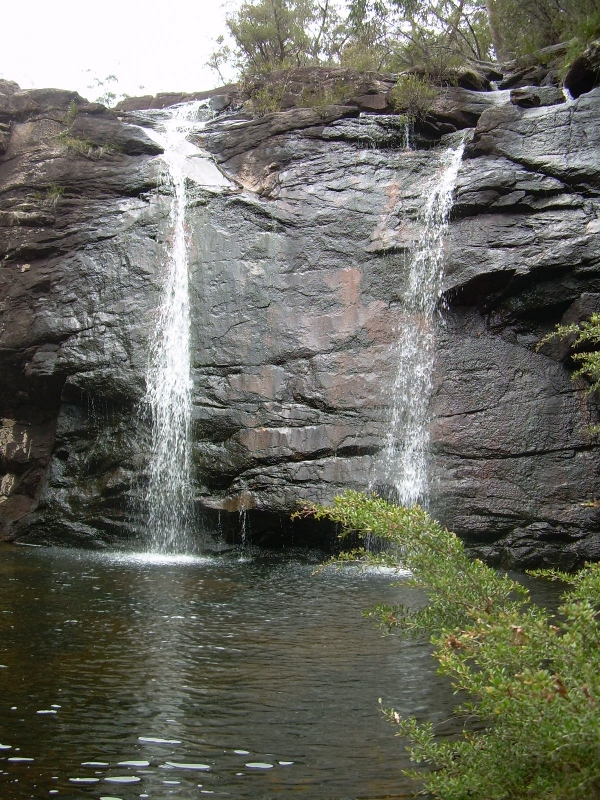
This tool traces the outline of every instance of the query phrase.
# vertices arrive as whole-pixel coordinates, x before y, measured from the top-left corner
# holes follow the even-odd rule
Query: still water
[[[303,555],[240,554],[208,558],[140,556],[56,549],[0,546],[0,778],[0,798],[119,798],[188,799],[210,794],[234,798],[411,798],[416,788],[400,771],[410,766],[402,744],[378,710],[378,699],[404,713],[441,721],[448,716],[454,700],[446,681],[438,676],[427,646],[381,635],[360,613],[377,602],[398,602],[407,590],[391,586],[390,574],[327,571],[314,575],[315,560]]]

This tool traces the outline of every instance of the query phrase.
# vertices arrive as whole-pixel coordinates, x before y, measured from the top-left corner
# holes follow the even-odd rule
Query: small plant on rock
[[[71,127],[79,113],[79,109],[75,101],[73,99],[69,105],[66,118],[66,122],[69,127]]]
[[[329,86],[325,86],[321,88],[314,88],[306,87],[301,93],[299,106],[317,109],[322,109],[328,106],[343,104],[343,101],[348,99],[352,90],[341,81]]]
[[[55,208],[59,201],[64,195],[66,190],[64,186],[60,186],[55,183],[51,183],[48,187],[45,193],[44,199],[54,208]]]
[[[431,109],[438,92],[426,79],[414,74],[407,74],[400,77],[390,93],[390,99],[395,109],[413,119],[424,120]]]
[[[284,98],[287,92],[287,87],[285,82],[279,81],[277,82],[268,82],[258,86],[250,84],[249,88],[250,102],[251,109],[253,114],[260,117],[270,113],[281,111]]]
[[[71,135],[69,131],[65,131],[58,136],[59,141],[67,152],[78,154],[90,159],[97,159],[103,156],[113,154],[119,152],[119,148],[116,144],[108,142],[100,145],[89,140]]]
[[[571,358],[579,365],[577,370],[573,374],[573,378],[584,377],[590,382],[590,391],[600,388],[600,313],[593,313],[588,321],[566,325],[557,325],[555,330],[543,338],[538,345],[537,350],[544,344],[556,338],[574,337],[571,346],[578,350],[572,354]]]

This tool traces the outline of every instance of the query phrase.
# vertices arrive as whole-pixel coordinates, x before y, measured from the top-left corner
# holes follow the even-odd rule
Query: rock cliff
[[[372,486],[389,425],[396,333],[401,320],[407,257],[420,232],[419,216],[427,192],[439,174],[442,152],[464,135],[467,139],[445,251],[444,308],[440,316],[431,427],[431,511],[487,559],[507,566],[558,563],[568,568],[600,555],[597,443],[588,430],[598,417],[597,403],[582,383],[572,383],[569,345],[555,342],[536,352],[536,343],[560,320],[581,320],[600,307],[600,89],[594,88],[568,104],[553,86],[526,86],[527,75],[501,92],[452,87],[443,92],[416,138],[418,150],[405,149],[405,124],[376,96],[385,96],[385,81],[371,83],[341,105],[290,109],[255,119],[235,109],[241,98],[229,87],[218,94],[218,114],[197,139],[233,184],[223,192],[190,184],[188,210],[194,390],[193,438],[197,504],[210,527],[243,517],[257,541],[290,541],[289,513],[301,501],[325,501],[346,487]],[[115,113],[59,90],[25,91],[0,82],[0,314],[1,516],[4,538],[94,544],[130,539],[143,529],[143,490],[148,454],[148,421],[143,405],[148,342],[157,307],[161,270],[170,233],[168,189],[160,183],[160,149],[144,131],[144,106],[161,106],[159,100],[132,101]]]

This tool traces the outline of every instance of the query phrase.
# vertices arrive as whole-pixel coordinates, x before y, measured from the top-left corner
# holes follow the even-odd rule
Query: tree
[[[232,52],[230,47],[225,42],[224,36],[222,35],[215,40],[218,46],[216,50],[211,53],[206,63],[206,66],[215,71],[219,77],[220,81],[224,84],[225,82],[225,78],[222,72],[222,68],[232,59]]]
[[[117,102],[129,96],[127,94],[116,91],[119,81],[118,76],[111,74],[102,79],[94,75],[92,79],[92,83],[88,85],[88,89],[94,90],[97,94],[95,101],[104,105],[109,108],[114,106]]]
[[[379,28],[387,44],[390,66],[396,68],[423,67],[436,80],[450,67],[464,65],[466,59],[486,60],[492,56],[491,39],[486,8],[484,0],[351,0],[349,16],[349,21],[355,34],[359,36],[364,30]]]
[[[331,0],[323,0],[322,4],[314,0],[252,0],[242,4],[237,12],[227,17],[226,22],[229,31],[235,42],[238,65],[244,71],[259,73],[277,69],[320,63],[327,60],[338,36],[336,29],[340,19]]]
[[[233,51],[220,40],[208,63],[219,74],[223,63],[234,60],[244,77],[276,70],[311,65],[339,64],[361,70],[373,69],[397,72],[416,72],[439,84],[453,81],[457,73],[474,62],[535,55],[546,46],[574,40],[567,58],[572,61],[593,38],[600,36],[600,0],[349,0],[347,14],[342,19],[334,0],[245,0],[236,12],[227,17],[226,24],[235,44]]]
[[[546,570],[535,573],[542,577],[561,580],[569,585],[557,618],[532,603],[527,588],[476,560],[469,559],[460,540],[429,517],[423,509],[394,506],[377,497],[349,491],[330,506],[314,506],[299,513],[332,520],[343,525],[342,538],[352,533],[377,537],[388,544],[388,551],[374,556],[362,547],[341,555],[336,561],[364,564],[382,564],[411,570],[411,578],[402,580],[425,593],[428,601],[424,607],[417,594],[416,608],[379,606],[370,613],[386,628],[407,636],[429,635],[442,673],[451,677],[454,688],[468,697],[455,711],[464,727],[459,737],[437,738],[432,724],[402,717],[392,709],[384,713],[398,728],[398,734],[409,740],[408,750],[414,762],[432,765],[433,770],[412,773],[433,796],[447,800],[589,800],[600,797],[600,621],[600,564],[588,565],[574,576]]]
[[[590,36],[597,35],[600,11],[600,0],[487,0],[487,8],[496,52],[500,58],[531,54],[543,48],[580,36],[587,41]],[[596,17],[596,33],[585,31],[586,25]]]

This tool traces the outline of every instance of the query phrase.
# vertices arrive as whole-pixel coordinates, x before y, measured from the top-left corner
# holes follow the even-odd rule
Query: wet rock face
[[[195,351],[207,365],[196,373],[198,440],[196,447],[205,504],[229,510],[258,507],[286,511],[300,500],[327,500],[345,487],[365,488],[373,479],[391,415],[389,387],[394,375],[394,335],[400,319],[406,256],[419,231],[418,212],[439,168],[439,150],[410,152],[364,146],[380,136],[385,117],[341,120],[256,141],[251,123],[236,126],[230,141],[218,122],[205,138],[226,171],[264,200],[244,197],[213,202],[204,212],[203,255],[197,266],[203,338]],[[598,449],[588,429],[597,417],[596,404],[584,385],[571,382],[568,355],[558,343],[537,353],[534,346],[560,319],[586,318],[600,294],[599,183],[596,135],[600,98],[594,91],[570,106],[559,104],[528,108],[501,100],[482,114],[470,140],[458,180],[455,211],[446,244],[445,295],[449,306],[438,332],[438,352],[432,409],[431,510],[489,560],[509,566],[559,562],[570,568],[584,559],[600,557],[597,508]],[[244,242],[230,234],[243,217]]]
[[[276,542],[298,502],[327,501],[346,487],[364,489],[373,481],[389,427],[396,360],[395,347],[411,248],[421,232],[420,211],[440,172],[442,152],[459,141],[460,132],[432,147],[442,126],[473,125],[458,180],[455,209],[446,241],[445,309],[439,327],[431,428],[431,511],[490,561],[507,566],[558,563],[568,568],[600,554],[597,511],[598,449],[587,428],[597,420],[597,405],[582,383],[572,383],[569,343],[535,344],[561,320],[579,320],[600,307],[600,226],[598,154],[600,90],[590,91],[568,106],[549,90],[524,84],[520,92],[448,91],[426,150],[405,150],[405,125],[394,115],[359,116],[356,107],[296,108],[256,120],[226,115],[208,124],[201,142],[237,188],[219,193],[190,184],[188,209],[194,394],[193,446],[198,506],[210,520],[230,524],[242,511],[248,516],[247,535]],[[2,403],[0,510],[7,534],[35,541],[107,542],[134,537],[147,460],[148,426],[142,407],[147,350],[168,234],[168,196],[155,188],[159,169],[151,141],[136,127],[101,110],[82,108],[74,118],[69,97],[61,105],[0,117],[11,133],[0,166],[1,325]],[[12,109],[32,105],[27,99],[10,100]],[[92,143],[81,153],[69,138]]]
[[[156,193],[156,168],[150,157],[159,149],[139,128],[122,123],[99,105],[88,103],[74,93],[55,90],[23,92],[0,84],[0,119],[10,133],[0,165],[0,417],[0,452],[0,536],[13,538],[26,528],[38,539],[71,542],[93,542],[119,529],[128,501],[128,486],[137,467],[127,449],[133,411],[144,391],[145,354],[148,327],[156,302],[156,264],[162,247],[157,243],[160,220],[169,208]],[[99,513],[105,497],[108,513]],[[102,449],[103,436],[113,443]]]
[[[600,40],[596,40],[589,45],[586,49],[572,64],[564,80],[564,85],[574,98],[578,98],[584,93],[590,92],[594,88],[600,85]]]

